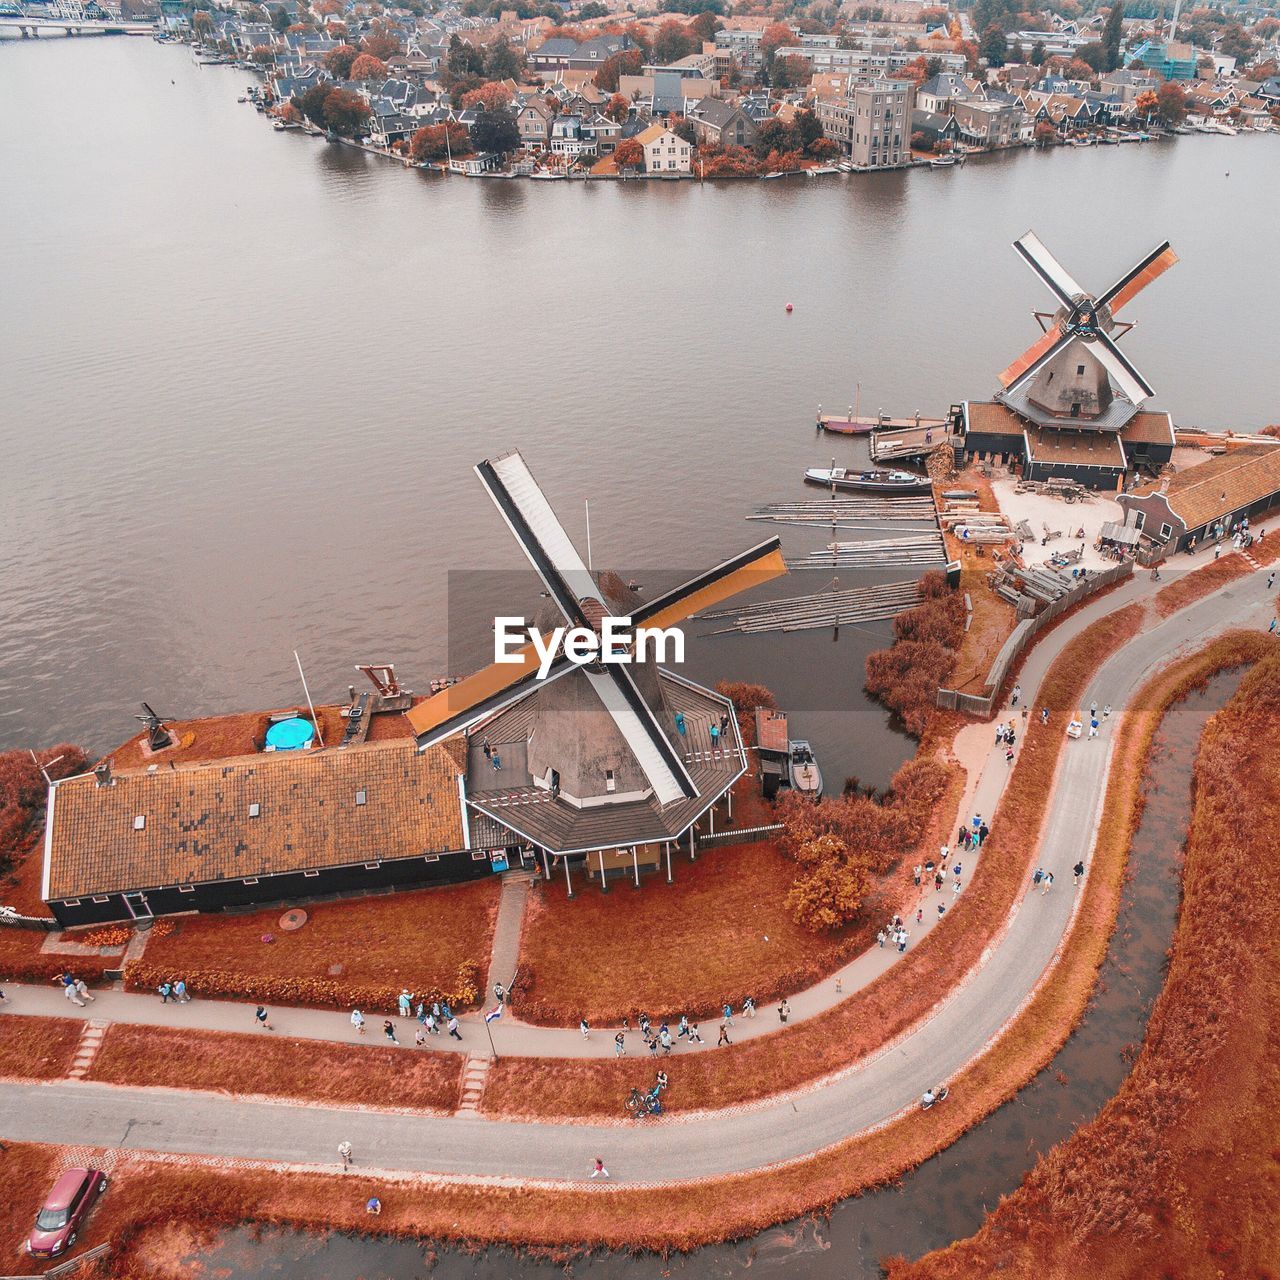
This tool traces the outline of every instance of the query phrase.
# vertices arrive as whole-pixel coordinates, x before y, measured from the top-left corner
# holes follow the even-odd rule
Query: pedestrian
[[[1098,705],[1096,700],[1090,702],[1090,717],[1096,717],[1098,709]]]
[[[1052,887],[1054,882],[1054,877],[1052,871],[1045,871],[1041,890],[1042,896],[1048,893]]]
[[[1098,737],[1099,723],[1096,717],[1091,719],[1090,724],[1088,737],[1091,739]]]
[[[626,1052],[625,1047],[625,1037],[623,1032],[619,1031],[615,1036],[614,1040],[615,1046],[615,1056],[619,1057],[624,1056]]]
[[[781,1023],[785,1025],[789,1018],[791,1010],[788,1003],[784,997],[778,1006],[778,1015]]]
[[[624,1016],[621,1021],[622,1031],[629,1033],[631,1029],[629,1016]]]
[[[376,1196],[372,1196],[367,1200],[366,1207],[367,1214],[375,1216],[381,1215],[382,1207],[380,1199]]]
[[[877,935],[877,942],[879,947],[882,948],[885,946],[886,936],[884,929],[880,929]]]
[[[492,755],[492,747],[486,736],[482,742],[482,747],[483,753],[488,760]]]
[[[976,813],[975,813],[971,821],[972,830],[975,832],[980,828],[982,821],[981,815]]]
[[[77,978],[74,985],[74,989],[76,993],[80,998],[82,1002],[93,1002],[96,998],[89,991],[87,985],[83,979]]]
[[[961,878],[957,877],[954,882],[953,887],[953,895],[959,895],[962,888]]]
[[[749,996],[744,999],[742,1009],[744,1016],[750,1019],[754,1019],[756,1015],[756,1004],[753,997]]]
[[[678,733],[683,737],[686,736],[686,724],[683,712],[677,711],[675,714],[675,722]]]
[[[926,877],[932,877],[936,865],[934,859],[931,857],[927,857],[924,866]]]
[[[1047,706],[1041,708],[1041,721],[1042,725],[1047,725],[1049,721],[1049,710]]]
[[[420,1025],[425,1026],[427,1018],[427,1013],[426,1006],[424,1001],[419,1000],[416,1006],[415,1015],[417,1020]]]
[[[442,1012],[440,1004],[438,1001],[433,1001],[431,1007],[431,1012],[437,1022],[441,1020],[442,1016]]]
[[[491,760],[492,767],[494,771],[501,771],[502,766],[499,754],[495,751],[492,755]]]
[[[656,1072],[654,1092],[659,1094],[667,1089],[669,1081],[668,1076],[664,1070],[660,1069]]]
[[[945,915],[946,907],[945,902],[940,902],[937,906],[937,913],[940,920]]]
[[[962,865],[958,860],[953,867],[953,874],[957,882],[960,881],[962,874]]]
[[[409,1017],[412,1012],[412,998],[411,994],[407,989],[403,989],[398,998],[398,1009],[400,1017]]]
[[[1032,877],[1033,886],[1039,886],[1043,878],[1044,874],[1042,869],[1037,868]]]
[[[344,1172],[348,1170],[352,1163],[352,1147],[349,1141],[343,1140],[338,1146],[338,1153],[341,1159],[343,1170]]]
[[[732,1010],[730,1002],[725,1002],[722,1008],[722,1015],[725,1023],[728,1027],[733,1025]]]
[[[671,1053],[673,1044],[672,1038],[668,1028],[664,1025],[660,1030],[658,1039],[664,1053],[668,1055]]]
[[[1112,710],[1111,705],[1108,703],[1103,706],[1103,718],[1109,718]]]
[[[443,1016],[446,1020],[452,1017],[452,1011],[448,1002],[443,1000],[441,1007]]]
[[[452,1016],[448,1019],[447,1026],[447,1031],[449,1036],[459,1041],[462,1040],[459,1030],[458,1020]]]
[[[580,1018],[579,1029],[584,1039],[588,1039],[590,1030],[588,1022],[585,1018]]]
[[[942,869],[940,868],[935,875],[934,880],[935,888],[935,892],[940,892],[944,881],[944,877]]]
[[[719,1035],[717,1047],[730,1045],[731,1043],[728,1033],[726,1024],[722,1023],[719,1027]]]
[[[907,948],[908,936],[905,930],[900,930],[897,936],[898,952],[903,954]]]
[[[365,1035],[365,1020],[362,1013],[359,1009],[353,1009],[350,1018],[351,1024],[359,1035]]]
[[[1082,859],[1076,863],[1072,869],[1073,873],[1073,883],[1078,886],[1084,874],[1085,869]]]
[[[67,976],[70,980],[64,982],[63,987],[64,996],[70,1002],[80,1007],[84,1007],[84,1002],[79,996],[76,987],[74,978]]]
[[[1014,759],[1015,754],[1011,745],[1006,750],[1005,755],[1006,763],[1011,765]]]
[[[1213,559],[1216,561],[1221,555],[1221,545],[1219,544],[1215,546]]]
[[[264,1006],[258,1005],[254,1014],[257,1025],[262,1029],[269,1030],[274,1030],[269,1021],[268,1013]]]
[[[1275,633],[1277,626],[1277,618],[1273,616],[1269,623],[1268,632],[1271,633]]]
[[[658,1036],[650,1035],[644,1038],[645,1047],[649,1050],[649,1057],[654,1058],[658,1057]]]
[[[432,1014],[428,1013],[425,1018],[424,1025],[429,1035],[439,1035],[439,1027],[435,1018]]]
[[[173,990],[174,998],[181,1004],[191,1004],[191,993],[187,989],[187,984],[185,978],[179,978],[173,985]]]
[[[649,1034],[651,1024],[647,1013],[641,1013],[638,1020],[638,1025],[642,1036],[647,1038]]]
[[[713,750],[718,744],[720,731],[718,722],[712,721],[709,726],[710,740]]]
[[[915,887],[920,887],[922,879],[923,868],[922,868],[921,864],[916,864],[913,869],[913,879]]]
[[[167,1004],[172,992],[172,984],[166,980],[157,988],[162,1000],[162,1004]],[[71,990],[74,990],[74,986],[72,986]]]
[[[398,1045],[395,1027],[391,1019],[384,1020],[383,1029],[385,1037],[394,1044]]]
[[[945,866],[949,858],[949,848],[945,844],[940,848],[939,864]],[[960,839],[963,840],[967,832],[967,828],[962,828]]]
[[[978,833],[978,846],[981,847],[990,834],[990,829],[984,822],[980,827]]]
[[[0,1003],[10,1003],[10,998],[0,989]]]
[[[1275,576],[1275,570],[1269,572],[1266,584],[1266,588],[1269,592],[1273,587]]]
[[[426,1042],[426,1032],[422,1026],[418,1026],[415,1031],[415,1046],[420,1048],[424,1046]]]
[[[1002,724],[997,726],[995,733],[995,745],[998,746],[1003,743],[1005,736],[1005,729]]]
[[[689,1035],[689,1043],[703,1044],[704,1042],[701,1037],[698,1023],[693,1023],[690,1028]]]
[[[687,1016],[682,1014],[679,1021],[677,1037],[682,1038],[688,1035],[690,1030],[690,1025]]]
[[[916,922],[918,925],[922,923],[923,917],[923,908],[918,906],[916,914]]]
[[[838,995],[843,993],[843,983],[842,976],[837,975],[835,981],[835,990]]]
[[[1015,707],[1018,705],[1021,695],[1021,688],[1020,683],[1015,683],[1012,693],[1011,701],[1011,705]]]
[[[499,982],[495,984],[494,989],[495,1000],[500,1007],[505,1003],[505,997],[506,993],[503,984]]]
[[[594,1162],[594,1167],[590,1176],[593,1180],[598,1177],[602,1177],[607,1180],[611,1177],[601,1158],[597,1157]]]

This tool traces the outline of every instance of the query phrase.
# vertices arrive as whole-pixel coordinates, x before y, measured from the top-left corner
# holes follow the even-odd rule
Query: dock
[[[832,541],[825,549],[813,551],[802,557],[788,558],[786,562],[789,569],[844,567],[866,569],[879,569],[893,567],[913,567],[925,568],[945,564],[947,558],[943,534],[936,530],[906,536],[872,541]]]
[[[936,513],[933,499],[926,495],[881,496],[868,494],[772,503],[758,509],[746,520],[807,527],[820,527],[871,530],[890,528],[897,522],[913,522],[936,524]]]
[[[937,429],[947,427],[947,420],[921,417],[917,415],[907,418],[897,418],[882,414],[874,416],[861,416],[853,414],[852,410],[845,416],[823,414],[819,408],[816,423],[817,429],[835,434],[854,435],[869,435],[878,430],[896,431],[920,427]]]
[[[919,588],[915,579],[900,582],[840,591],[836,585],[814,594],[771,601],[697,615],[701,619],[728,619],[731,625],[708,634],[717,635],[733,633],[752,634],[773,631],[789,632],[887,620],[919,604]]]
[[[872,461],[877,463],[921,457],[944,445],[953,446],[955,438],[948,429],[949,424],[945,421],[920,419],[919,423],[909,423],[902,427],[888,427],[872,432],[870,440],[870,456]]]

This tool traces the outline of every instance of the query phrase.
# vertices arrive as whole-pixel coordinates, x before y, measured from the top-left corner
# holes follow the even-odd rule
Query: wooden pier
[[[885,497],[872,494],[862,495],[844,495],[828,498],[772,503],[760,508],[745,519],[797,526],[861,529],[874,529],[893,522],[935,523],[936,513],[933,499],[927,495]]]
[[[892,428],[877,430],[872,433],[870,441],[870,458],[876,463],[920,457],[943,445],[952,446],[955,438],[948,430],[948,423],[944,421],[931,421],[922,419],[919,423],[909,423],[900,429]]]
[[[731,619],[730,625],[708,634],[717,635],[736,633],[751,634],[774,631],[790,632],[887,620],[914,607],[919,603],[918,582],[912,580],[842,591],[835,584],[823,591],[810,595],[763,602],[734,609],[709,612],[695,616],[701,619]]]
[[[832,541],[825,549],[813,551],[802,557],[787,559],[788,569],[806,568],[845,567],[867,569],[916,566],[925,568],[946,563],[945,541],[941,532],[935,530],[906,536],[872,541]]]
[[[947,420],[920,417],[898,418],[882,414],[871,416],[855,415],[852,410],[844,416],[825,414],[819,409],[816,421],[817,429],[835,434],[852,435],[869,435],[878,430],[902,430],[919,427],[946,428]]]

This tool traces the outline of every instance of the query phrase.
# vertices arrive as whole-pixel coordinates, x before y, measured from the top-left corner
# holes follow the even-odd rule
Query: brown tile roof
[[[1171,416],[1164,412],[1142,411],[1132,417],[1119,432],[1120,439],[1126,443],[1155,443],[1173,445],[1175,441],[1174,432]]]
[[[1144,497],[1164,492],[1169,507],[1189,529],[1195,529],[1267,497],[1280,493],[1280,446],[1255,445],[1232,451],[1174,475],[1166,482],[1159,482],[1136,491],[1135,496]]]
[[[255,876],[456,850],[464,847],[455,757],[444,746],[419,754],[411,739],[344,749],[259,754],[200,765],[116,774],[110,787],[98,787],[92,775],[58,783],[52,810],[49,855],[49,898],[61,899]],[[259,817],[250,817],[250,804],[260,805]]]
[[[1064,430],[1045,428],[1030,428],[1028,434],[1031,461],[1043,463],[1084,466],[1089,465],[1125,469],[1125,459],[1117,436],[1111,432]]]
[[[1021,438],[1025,429],[1025,423],[1007,407],[997,402],[971,402],[967,402],[967,421],[969,430],[986,434],[1009,435]]]

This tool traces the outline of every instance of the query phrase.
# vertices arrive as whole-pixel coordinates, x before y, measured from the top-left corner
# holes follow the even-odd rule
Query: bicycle
[[[625,1104],[625,1112],[629,1118],[641,1120],[650,1115],[661,1115],[661,1104],[655,1093],[646,1094],[637,1088],[632,1088]]]

